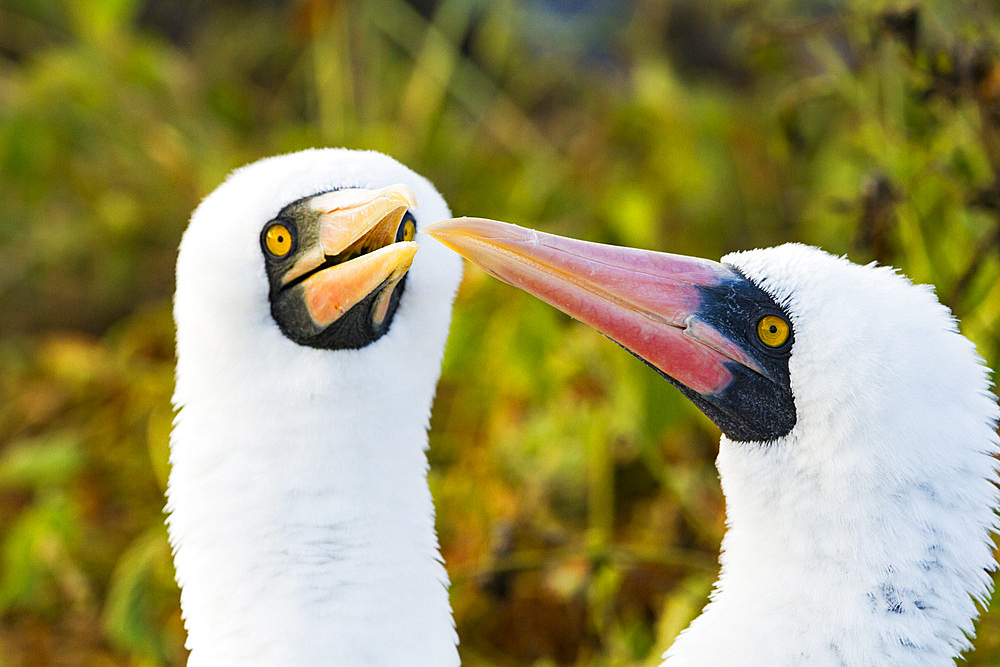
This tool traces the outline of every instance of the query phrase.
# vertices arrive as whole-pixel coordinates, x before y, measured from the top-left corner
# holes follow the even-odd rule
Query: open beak
[[[594,328],[679,383],[701,395],[721,394],[734,380],[734,364],[759,374],[766,371],[743,347],[701,315],[706,301],[722,286],[746,279],[722,264],[703,259],[574,240],[487,219],[459,218],[433,224],[423,230],[499,279],[532,294]]]
[[[324,327],[337,320],[354,306],[378,290],[372,314],[376,324],[383,320],[393,291],[410,267],[418,247],[414,241],[397,240],[397,231],[407,209],[416,207],[415,194],[406,185],[395,185],[377,190],[346,189],[329,192],[308,200],[309,215],[318,216],[317,232],[308,240],[312,245],[302,251],[294,264],[281,278],[283,287],[302,284],[304,302],[309,315],[316,325]]]

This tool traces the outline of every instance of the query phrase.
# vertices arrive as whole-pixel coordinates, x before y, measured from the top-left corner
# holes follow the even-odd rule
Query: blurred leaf
[[[80,439],[72,433],[54,433],[34,439],[11,442],[0,454],[0,486],[17,487],[31,489],[62,486],[79,471],[83,464]]]
[[[20,515],[5,531],[0,552],[0,614],[15,608],[25,608],[49,612],[64,596],[87,595],[86,591],[59,590],[62,584],[76,589],[78,573],[66,560],[70,542],[76,539],[76,525],[78,517],[65,498],[59,495],[46,495],[41,501]]]
[[[123,650],[162,660],[168,658],[168,652],[159,637],[159,631],[163,620],[157,612],[160,607],[158,598],[162,598],[165,591],[172,591],[174,587],[172,559],[165,528],[160,525],[139,536],[121,556],[111,577],[105,600],[102,624],[109,639]]]
[[[126,23],[134,14],[137,4],[137,0],[75,0],[64,4],[70,11],[78,32],[81,36],[91,38],[98,42],[110,39],[120,30],[126,27]]]

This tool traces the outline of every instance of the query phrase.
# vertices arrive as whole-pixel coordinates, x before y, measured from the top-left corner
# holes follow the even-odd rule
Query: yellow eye
[[[790,327],[787,321],[780,317],[773,315],[766,315],[759,320],[757,327],[757,334],[761,342],[768,347],[773,348],[781,347],[789,339],[790,333]]]
[[[403,241],[407,242],[414,241],[416,230],[415,220],[411,214],[408,211],[404,216],[398,229],[395,240],[397,242]]]
[[[268,251],[273,255],[281,258],[291,252],[293,239],[290,230],[284,225],[277,223],[268,227],[265,233],[265,245]]]

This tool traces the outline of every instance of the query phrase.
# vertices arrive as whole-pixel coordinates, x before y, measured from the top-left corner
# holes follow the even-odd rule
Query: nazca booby
[[[664,666],[765,666],[948,665],[971,644],[978,605],[986,605],[992,587],[993,535],[997,528],[997,402],[989,390],[989,371],[930,288],[913,284],[890,268],[858,265],[799,243],[730,254],[719,262],[572,240],[489,220],[465,218],[435,224],[426,231],[500,279],[537,296],[601,332],[652,366],[688,396],[723,431],[717,463],[726,503],[727,527],[720,558],[721,570],[707,606],[664,654]]]
[[[427,180],[380,153],[321,148],[265,159],[236,171],[198,206],[180,244],[174,314],[177,328],[176,416],[171,438],[168,523],[192,665],[457,665],[457,640],[434,525],[434,510],[427,482],[427,428],[462,260],[420,231],[423,224],[450,216],[446,203]]]

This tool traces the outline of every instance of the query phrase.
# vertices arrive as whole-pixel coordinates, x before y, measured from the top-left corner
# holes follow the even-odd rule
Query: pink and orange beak
[[[762,389],[788,395],[776,401],[787,405],[791,401],[787,370],[787,349],[765,350],[755,338],[755,327],[768,313],[781,313],[778,304],[735,270],[714,261],[658,252],[579,241],[487,219],[459,218],[428,225],[425,231],[495,277],[537,297],[606,335],[679,385],[694,402],[727,433],[741,439],[771,439],[790,428],[787,414],[775,429],[758,424],[745,428],[746,419],[754,420],[754,415],[734,415],[756,399],[748,394]],[[789,420],[794,425],[794,407]]]
[[[487,219],[461,218],[433,224],[425,231],[494,276],[537,297],[606,335],[661,371],[701,394],[721,392],[733,378],[726,365],[732,361],[759,372],[760,365],[721,333],[697,318],[704,288],[731,281],[734,271],[708,260],[593,243],[566,238]]]

